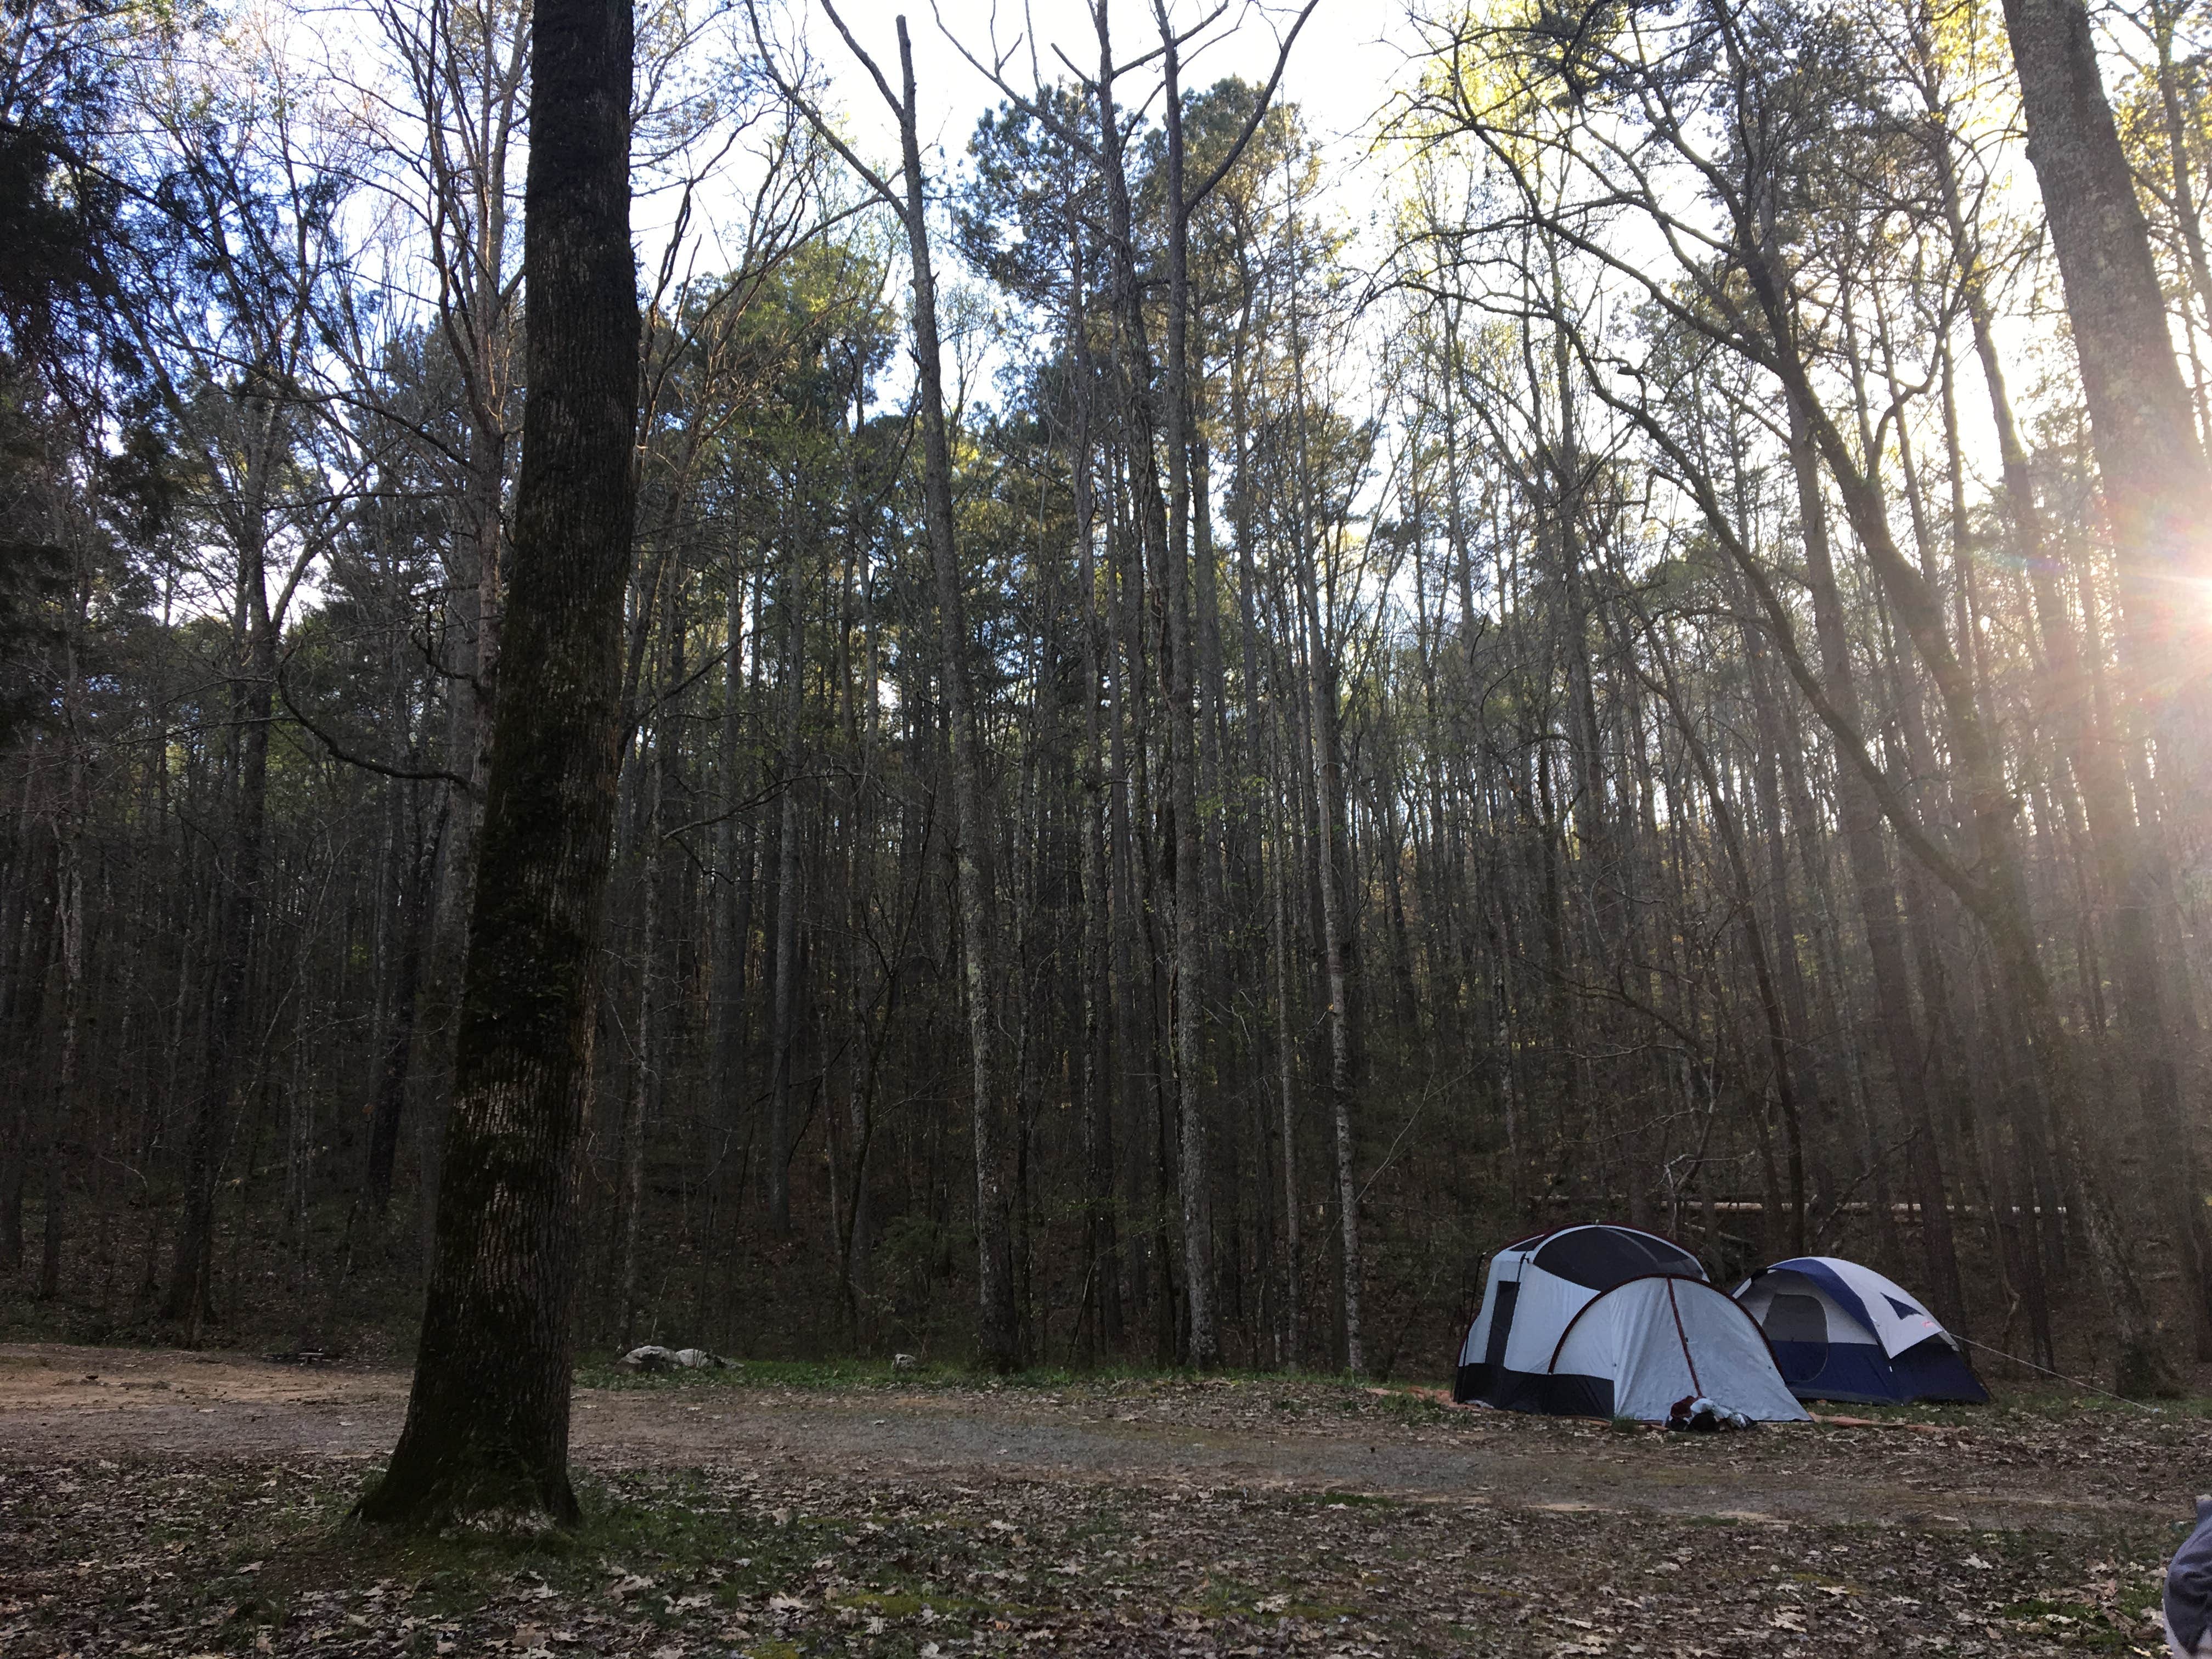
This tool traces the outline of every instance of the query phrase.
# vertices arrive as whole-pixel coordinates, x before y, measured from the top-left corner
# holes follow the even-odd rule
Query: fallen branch
[[[1832,1427],[1854,1429],[1863,1428],[1903,1430],[1940,1435],[1954,1431],[1953,1425],[1868,1419],[1845,1416],[1809,1413],[1814,1422]]]

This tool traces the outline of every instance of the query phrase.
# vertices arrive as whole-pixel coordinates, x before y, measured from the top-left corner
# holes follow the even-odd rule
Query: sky
[[[968,143],[980,118],[1005,97],[969,59],[1004,59],[1006,83],[1025,92],[1037,79],[1072,78],[1053,47],[1094,73],[1098,52],[1088,0],[831,0],[860,45],[896,85],[896,17],[905,14],[914,49],[925,166],[934,190],[948,187],[965,165]],[[1387,160],[1374,150],[1374,137],[1392,90],[1408,69],[1406,0],[1319,0],[1292,46],[1276,97],[1301,106],[1310,135],[1324,156],[1322,205],[1352,234],[1351,258],[1370,248],[1390,191]],[[1207,24],[1182,50],[1185,88],[1202,88],[1231,74],[1263,86],[1304,0],[1168,0],[1169,16],[1181,32]],[[896,123],[872,78],[840,39],[817,0],[785,0],[780,29],[802,21],[811,53],[830,80],[829,103],[865,158],[890,174],[898,142]],[[1116,61],[1125,64],[1158,48],[1152,0],[1107,0]],[[1157,61],[1134,70],[1119,88],[1125,100],[1158,93]],[[1000,363],[995,348],[980,368],[985,386]],[[880,389],[885,398],[902,395],[895,372]]]
[[[1033,29],[1038,63],[1047,79],[1066,75],[1052,46],[1089,70],[1098,58],[1086,0],[844,0],[840,15],[888,75],[896,73],[895,18],[904,11],[914,45],[924,136],[953,160],[963,156],[978,118],[1002,99],[956,49],[948,35],[988,62],[994,32],[1001,54],[1022,43],[1006,77],[1018,88],[1032,84],[1030,49]],[[1390,86],[1403,67],[1407,32],[1400,0],[1320,0],[1292,49],[1279,94],[1303,106],[1315,136],[1327,143],[1347,191],[1375,170],[1361,162]],[[1262,83],[1276,60],[1279,39],[1296,18],[1297,5],[1276,0],[1170,0],[1170,18],[1186,30],[1220,9],[1221,15],[1185,50],[1184,83],[1200,88],[1231,74]],[[813,4],[809,34],[855,132],[866,136],[874,154],[890,155],[896,132],[878,93]],[[1116,57],[1125,63],[1158,44],[1151,0],[1108,0]],[[1157,84],[1157,65],[1148,65],[1131,78],[1133,92]]]
[[[903,13],[913,41],[925,172],[933,195],[957,189],[977,122],[1006,98],[969,60],[1004,60],[1005,82],[1024,93],[1042,79],[1073,78],[1054,48],[1094,73],[1098,51],[1088,0],[830,0],[860,45],[896,87],[898,70],[896,21]],[[1376,152],[1374,140],[1394,88],[1409,72],[1407,0],[1318,0],[1292,46],[1276,98],[1300,106],[1309,138],[1323,155],[1322,207],[1350,236],[1346,257],[1357,262],[1376,254],[1391,191],[1388,157]],[[799,41],[827,84],[823,111],[884,178],[896,177],[897,125],[873,81],[833,27],[820,0],[757,0],[760,14],[787,70]],[[1183,47],[1185,88],[1200,88],[1231,75],[1263,85],[1304,0],[1166,0],[1178,32],[1199,31]],[[733,153],[704,186],[689,228],[701,239],[678,264],[705,270],[738,258],[758,156]],[[1117,63],[1128,64],[1158,46],[1152,0],[1106,0]],[[646,270],[657,269],[678,196],[663,185],[633,203],[634,224]],[[1134,70],[1119,87],[1124,100],[1153,97],[1146,113],[1158,119],[1158,61]],[[725,11],[732,51],[752,49],[745,6]],[[880,389],[885,398],[902,395],[896,372]],[[994,350],[981,386],[1000,365]]]
[[[1387,0],[1320,0],[1293,46],[1283,86],[1285,96],[1303,104],[1319,132],[1364,137],[1404,56],[1390,38],[1404,34],[1401,8]],[[1259,82],[1274,65],[1279,37],[1296,20],[1297,5],[1279,0],[1173,0],[1169,15],[1181,27],[1191,27],[1218,9],[1222,15],[1184,50],[1183,79],[1188,86],[1201,86],[1232,73]],[[943,27],[981,56],[994,27],[1005,43],[1026,34],[1032,21],[1038,40],[1060,46],[1077,63],[1091,68],[1097,55],[1085,0],[939,0]],[[916,34],[917,72],[927,67],[948,90],[968,101],[969,125],[990,95],[980,77],[960,60],[935,27]],[[1110,19],[1118,55],[1125,61],[1158,46],[1150,0],[1111,0]],[[900,8],[890,0],[858,0],[858,9],[879,15],[885,25]]]

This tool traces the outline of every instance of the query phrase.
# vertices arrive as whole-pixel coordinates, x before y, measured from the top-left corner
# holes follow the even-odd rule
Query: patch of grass
[[[580,1386],[611,1390],[657,1390],[713,1387],[775,1388],[805,1390],[847,1390],[939,1383],[973,1376],[951,1367],[933,1365],[906,1372],[896,1372],[888,1360],[852,1359],[823,1360],[732,1360],[726,1367],[652,1372],[633,1371],[619,1364],[619,1355],[592,1357],[578,1365],[574,1379]]]
[[[573,1544],[576,1554],[632,1561],[649,1561],[675,1567],[704,1567],[741,1555],[798,1554],[817,1546],[796,1536],[796,1528],[779,1526],[771,1514],[746,1510],[726,1492],[716,1492],[696,1473],[667,1478],[646,1502],[618,1495],[602,1482],[587,1479],[578,1486],[585,1517]]]
[[[2107,1610],[2085,1602],[2036,1598],[2010,1604],[2002,1609],[1999,1616],[2014,1622],[2039,1626],[2046,1630],[2056,1625],[2075,1644],[2107,1651],[2132,1651],[2142,1635],[2128,1623],[2116,1623]]]
[[[2195,1396],[2148,1401],[2130,1401],[2087,1390],[2061,1387],[1999,1385],[1992,1402],[1986,1405],[1926,1402],[1905,1405],[1812,1401],[1807,1407],[1822,1416],[1844,1416],[1881,1423],[1923,1424],[1963,1430],[2004,1428],[2009,1420],[2027,1419],[2039,1424],[2102,1419],[2118,1427],[2135,1419],[2139,1427],[2166,1420],[2212,1419],[2212,1396]]]
[[[746,1509],[693,1474],[672,1476],[642,1496],[627,1496],[588,1476],[576,1480],[583,1522],[574,1531],[520,1536],[402,1534],[356,1522],[347,1513],[357,1489],[350,1483],[325,1489],[313,1504],[261,1520],[233,1541],[227,1553],[234,1562],[258,1555],[268,1565],[252,1583],[256,1599],[269,1604],[270,1620],[243,1602],[233,1619],[252,1623],[281,1622],[283,1605],[302,1589],[334,1582],[390,1580],[413,1588],[433,1613],[457,1613],[483,1604],[486,1586],[500,1580],[531,1579],[562,1592],[586,1593],[630,1574],[656,1581],[647,1599],[709,1577],[738,1592],[784,1582],[823,1548],[823,1528],[843,1529],[845,1522],[778,1525],[773,1516]]]
[[[1316,1492],[1294,1492],[1287,1495],[1291,1503],[1324,1507],[1366,1508],[1386,1510],[1398,1510],[1410,1507],[1404,1500],[1382,1495],[1332,1490]]]
[[[1381,1407],[1427,1415],[1441,1409],[1399,1387],[1381,1393],[1383,1385],[1341,1374],[1289,1371],[1198,1371],[1128,1367],[1076,1368],[1041,1366],[1006,1376],[961,1362],[929,1362],[900,1372],[885,1358],[775,1359],[731,1358],[726,1367],[637,1373],[621,1366],[617,1353],[607,1352],[582,1359],[574,1374],[579,1386],[610,1389],[655,1389],[725,1387],[812,1390],[925,1388],[1024,1393],[1072,1392],[1115,1397],[1194,1389],[1266,1389],[1274,1391],[1271,1405],[1286,1410],[1317,1402],[1280,1392],[1285,1389],[1304,1391],[1346,1407]]]
[[[1401,1424],[1413,1426],[1426,1426],[1440,1422],[1464,1422],[1466,1414],[1435,1400],[1408,1393],[1394,1390],[1386,1395],[1376,1395],[1363,1389],[1360,1393],[1367,1395],[1367,1403]],[[1358,1409],[1359,1401],[1348,1401],[1347,1409]]]
[[[1025,1606],[909,1589],[899,1591],[852,1591],[832,1597],[833,1605],[864,1610],[887,1618],[913,1618],[929,1612],[940,1617],[972,1619],[987,1614],[1026,1616],[1034,1610]]]
[[[1100,1391],[1189,1387],[1243,1389],[1305,1389],[1361,1394],[1381,1385],[1373,1377],[1356,1377],[1345,1373],[1274,1370],[1226,1370],[1203,1371],[1178,1368],[1115,1366],[1085,1369],[1042,1366],[993,1380],[1006,1387]]]
[[[2085,1414],[2155,1421],[2159,1418],[2212,1418],[2212,1396],[2195,1395],[2147,1401],[2129,1400],[2075,1387],[2003,1386],[1992,1405],[1984,1407],[1927,1404],[1904,1407],[1841,1407],[1852,1414],[1880,1415],[1888,1413],[1905,1419],[1970,1426],[1991,1416],[2019,1415],[2046,1419],[2078,1418]]]
[[[572,1534],[524,1538],[399,1535],[347,1519],[354,1482],[334,1481],[278,1521],[272,1514],[227,1540],[224,1555],[240,1562],[251,1551],[256,1571],[211,1577],[195,1603],[222,1611],[225,1643],[235,1651],[250,1647],[256,1633],[320,1615],[333,1585],[390,1583],[428,1632],[421,1650],[427,1655],[439,1627],[480,1625],[501,1602],[537,1591],[552,1606],[596,1606],[665,1630],[682,1629],[702,1604],[729,1611],[808,1581],[826,1553],[867,1563],[868,1589],[844,1589],[822,1604],[894,1622],[919,1618],[939,1637],[956,1637],[980,1620],[1030,1615],[1036,1609],[939,1587],[943,1574],[998,1564],[1001,1546],[1021,1547],[1020,1533],[994,1534],[987,1516],[909,1517],[890,1524],[758,1505],[696,1474],[679,1473],[644,1481],[577,1480],[583,1522]],[[761,1656],[802,1651],[785,1638],[767,1633],[728,1650]],[[871,1650],[886,1656],[918,1651],[918,1642],[894,1631]],[[1097,1530],[1119,1524],[1109,1514]]]

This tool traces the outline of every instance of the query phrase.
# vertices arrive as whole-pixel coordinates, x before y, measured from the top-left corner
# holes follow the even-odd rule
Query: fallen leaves
[[[320,1460],[199,1455],[0,1462],[0,1652],[15,1655],[504,1655],[506,1659],[791,1659],[835,1653],[930,1656],[1115,1653],[1135,1659],[1429,1653],[1656,1659],[1790,1659],[1842,1646],[1875,1655],[2065,1655],[2145,1644],[2166,1530],[2130,1507],[2095,1534],[1978,1528],[1945,1516],[1995,1478],[2026,1492],[2139,1492],[2203,1462],[2205,1427],[2194,1420],[1987,1416],[1967,1435],[1856,1436],[1782,1431],[1698,1444],[1586,1424],[1449,1411],[1405,1392],[1212,1379],[1201,1385],[1124,1381],[1048,1397],[1006,1395],[987,1451],[1036,1422],[1097,1422],[1135,1405],[1157,1434],[1248,1431],[1377,1450],[1501,1443],[1556,1474],[1583,1471],[1595,1500],[1532,1501],[1505,1481],[1437,1502],[1273,1480],[1232,1484],[1194,1469],[1144,1484],[1062,1478],[1029,1462],[1012,1468],[839,1468],[827,1456],[649,1462],[603,1465],[587,1500],[593,1516],[572,1557],[471,1554],[464,1568],[414,1558],[340,1524],[355,1480]],[[1912,1522],[1867,1528],[1840,1506],[1832,1523],[1747,1508],[1742,1520],[1650,1506],[1682,1483],[1779,1508],[1778,1497],[1876,1476],[1945,1493]]]

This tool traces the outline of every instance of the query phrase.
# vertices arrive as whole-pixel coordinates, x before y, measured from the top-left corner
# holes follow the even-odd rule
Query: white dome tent
[[[1499,1252],[1491,1264],[1482,1308],[1462,1345],[1454,1398],[1535,1413],[1666,1420],[1674,1404],[1699,1395],[1754,1420],[1804,1420],[1808,1414],[1785,1386],[1759,1328],[1742,1308],[1708,1283],[1698,1261],[1678,1244],[1640,1230],[1601,1224],[1571,1227],[1521,1242]]]
[[[1785,1382],[1800,1399],[1870,1403],[1931,1401],[1981,1404],[1990,1398],[1955,1340],[1917,1298],[1876,1271],[1844,1259],[1819,1256],[1789,1259],[1759,1270],[1735,1291],[1735,1298],[1758,1322],[1770,1341]]]

